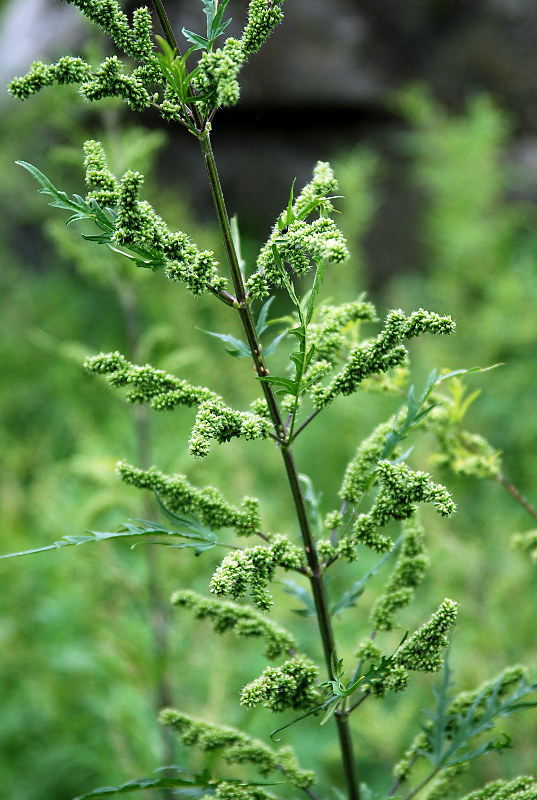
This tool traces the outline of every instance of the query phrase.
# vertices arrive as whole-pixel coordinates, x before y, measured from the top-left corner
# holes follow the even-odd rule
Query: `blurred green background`
[[[130,167],[146,173],[145,193],[171,226],[186,230],[199,245],[220,251],[216,228],[198,208],[188,184],[168,180],[167,132],[134,124],[114,102],[96,109],[82,105],[71,91],[51,89],[24,104],[11,103],[0,119],[1,217],[0,413],[2,553],[44,546],[65,535],[113,528],[130,517],[159,518],[149,498],[118,483],[113,468],[120,458],[186,474],[195,485],[218,485],[232,504],[248,493],[260,496],[266,529],[292,535],[291,505],[275,450],[268,443],[231,443],[213,450],[203,462],[191,462],[186,443],[194,415],[187,410],[159,415],[128,406],[117,392],[82,371],[84,355],[117,350],[212,388],[243,409],[258,394],[248,363],[234,360],[201,329],[240,333],[227,308],[208,298],[193,299],[162,276],[137,271],[112,252],[85,242],[37,192],[30,176],[14,164],[17,158],[36,164],[63,190],[84,194],[81,143],[92,136],[103,141],[116,174]],[[157,726],[157,708],[169,703],[207,719],[240,725],[263,738],[277,725],[268,711],[246,712],[237,703],[239,689],[265,666],[256,648],[218,636],[167,604],[172,591],[187,585],[204,592],[214,564],[213,552],[198,559],[185,552],[108,543],[0,562],[0,694],[0,780],[3,796],[12,800],[66,800],[88,789],[145,775],[163,763],[201,764]],[[367,291],[383,317],[388,307],[429,308],[455,316],[459,333],[448,340],[421,339],[412,346],[413,378],[419,386],[433,367],[451,369],[503,363],[502,368],[466,379],[470,390],[483,390],[467,414],[467,425],[502,451],[503,471],[527,498],[537,500],[534,464],[537,441],[535,367],[537,292],[535,206],[517,190],[523,178],[508,157],[515,124],[487,95],[479,94],[456,113],[448,113],[419,85],[392,95],[389,108],[398,122],[387,154],[373,142],[332,152],[343,195],[341,220],[354,260],[327,272],[323,297],[341,303]],[[438,472],[434,465],[435,442],[423,434],[415,438],[414,464],[432,472],[452,490],[460,511],[448,523],[424,513],[431,568],[414,605],[401,615],[401,630],[383,638],[386,650],[396,645],[404,631],[420,624],[449,595],[462,604],[451,655],[458,690],[466,689],[520,660],[537,672],[536,566],[509,545],[513,533],[532,529],[534,522],[497,483]],[[376,395],[341,399],[297,443],[297,465],[311,477],[324,513],[334,509],[342,472],[360,440],[397,408],[397,401]],[[418,676],[405,694],[367,702],[354,719],[356,750],[365,780],[388,787],[389,771],[419,727],[420,709],[431,702],[434,677]],[[517,749],[477,762],[465,785],[534,770],[537,717],[529,712],[505,726]],[[392,262],[388,276],[379,254],[377,220],[389,203],[394,182],[406,192],[412,212],[401,248],[402,269]],[[288,733],[305,766],[319,767],[325,784],[339,781],[337,746],[332,732],[312,720]],[[369,630],[368,612],[387,575],[384,571],[336,625],[346,659]],[[284,619],[310,655],[319,656],[314,628],[291,612],[297,603],[275,588]],[[255,232],[268,232],[273,219],[257,219],[243,228],[243,250],[250,265],[261,242]],[[333,587],[346,588],[373,563],[366,554],[355,566],[337,571]],[[286,193],[270,199],[275,208],[286,205]],[[276,315],[288,311],[281,297]]]

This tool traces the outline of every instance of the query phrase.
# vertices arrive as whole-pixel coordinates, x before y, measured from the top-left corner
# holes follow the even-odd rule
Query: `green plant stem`
[[[404,778],[403,776],[399,776],[394,782],[388,792],[387,796],[388,798],[393,796],[399,787],[402,782],[403,782]],[[415,754],[409,763],[409,770],[414,764],[418,759],[419,755],[418,754]]]
[[[319,562],[290,444],[284,442],[285,431],[274,394],[269,384],[261,382],[274,427],[281,440],[279,444],[303,540],[309,571],[309,577],[313,594],[328,675],[334,680],[333,663],[337,661],[337,653],[321,566]],[[250,348],[256,372],[260,376],[268,374],[259,340],[249,305],[246,298],[245,289],[232,237],[229,219],[208,132],[204,132],[199,138],[205,162],[214,203],[230,267],[236,295],[239,303],[238,313]],[[346,716],[336,716],[337,726],[349,800],[360,800],[360,790],[349,725]]]
[[[338,661],[322,570],[317,554],[292,452],[289,442],[285,443],[285,430],[274,394],[269,384],[262,380],[261,385],[279,443],[303,540],[309,570],[309,574],[316,610],[327,670],[330,678],[334,680],[333,663]],[[232,232],[208,131],[195,104],[191,109],[198,131],[198,138],[206,167],[214,205],[233,281],[240,319],[250,350],[256,373],[259,377],[269,375],[247,297],[238,259],[233,241]],[[346,715],[336,717],[343,767],[347,784],[349,800],[360,800],[360,789],[349,724]],[[179,51],[161,0],[153,0],[168,43]]]
[[[404,800],[410,800],[418,794],[437,774],[440,771],[441,767],[437,767],[425,778],[413,789],[405,796]]]

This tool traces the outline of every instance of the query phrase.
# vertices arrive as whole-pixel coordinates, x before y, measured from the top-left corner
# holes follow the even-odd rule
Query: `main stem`
[[[315,604],[327,671],[331,679],[334,679],[333,663],[337,663],[337,654],[324,581],[312,534],[290,442],[285,440],[285,431],[274,394],[269,384],[261,380],[261,385],[276,433],[280,440],[279,445],[285,468],[304,545],[309,571],[309,577]],[[232,236],[228,215],[208,131],[198,136],[206,166],[213,199],[230,267],[237,300],[239,304],[238,312],[250,349],[257,375],[263,376],[268,374],[261,346],[246,296],[244,284]],[[345,714],[335,716],[349,800],[360,800],[360,789],[349,724]]]

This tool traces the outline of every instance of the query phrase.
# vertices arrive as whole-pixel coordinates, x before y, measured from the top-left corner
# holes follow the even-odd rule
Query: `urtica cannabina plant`
[[[149,9],[138,7],[130,20],[115,0],[71,0],[85,16],[106,32],[131,63],[129,67],[115,54],[95,67],[80,58],[66,55],[53,64],[34,63],[27,75],[13,80],[8,91],[22,100],[52,83],[78,85],[81,96],[90,101],[119,96],[133,111],[155,108],[167,122],[178,123],[199,141],[228,264],[223,270],[212,252],[200,249],[184,231],[173,231],[141,195],[144,176],[132,170],[118,177],[109,170],[106,153],[98,140],[84,143],[87,195],[68,197],[32,165],[20,162],[37,180],[53,206],[69,211],[69,222],[85,220],[95,224],[96,232],[83,237],[113,249],[141,268],[164,271],[168,279],[196,296],[208,292],[240,318],[244,339],[217,332],[232,356],[251,358],[259,396],[246,410],[232,407],[218,393],[150,366],[133,364],[119,352],[91,356],[85,364],[88,372],[106,376],[114,387],[125,387],[128,400],[161,411],[194,406],[196,415],[188,445],[192,458],[203,459],[213,446],[241,437],[247,447],[276,447],[295,511],[285,535],[267,531],[258,499],[246,496],[238,506],[230,504],[216,487],[197,488],[185,477],[121,462],[117,471],[123,482],[154,493],[167,522],[130,521],[118,531],[65,537],[44,550],[113,538],[150,538],[203,552],[221,543],[229,550],[208,581],[207,596],[184,587],[174,594],[172,604],[200,619],[209,619],[215,631],[259,640],[270,665],[243,687],[238,700],[248,710],[260,705],[287,717],[271,738],[293,724],[331,724],[340,744],[341,781],[328,788],[307,765],[301,766],[291,748],[252,738],[240,730],[203,720],[171,708],[161,710],[161,723],[174,728],[184,745],[221,756],[220,770],[197,773],[186,767],[170,767],[152,777],[89,792],[84,799],[166,787],[179,797],[213,797],[223,800],[261,800],[304,793],[314,800],[346,794],[349,800],[372,798],[452,797],[456,775],[477,756],[509,746],[509,737],[490,733],[499,718],[536,703],[525,698],[537,689],[520,667],[509,668],[477,689],[454,696],[445,653],[457,613],[457,602],[440,598],[436,609],[424,613],[423,625],[383,647],[382,633],[397,628],[397,614],[410,603],[426,571],[425,533],[418,517],[419,505],[428,504],[441,516],[450,517],[456,508],[449,491],[426,474],[410,468],[403,442],[421,422],[449,434],[439,410],[437,387],[452,375],[431,374],[422,392],[403,389],[408,369],[407,341],[420,335],[451,335],[455,327],[451,318],[429,311],[390,310],[377,335],[360,341],[359,324],[377,322],[375,307],[362,299],[338,306],[318,304],[322,282],[350,258],[346,242],[334,219],[337,182],[329,163],[317,162],[310,182],[295,194],[294,190],[250,270],[241,262],[238,230],[229,220],[209,136],[218,107],[234,105],[240,97],[237,77],[242,65],[257,52],[283,18],[281,0],[251,0],[241,38],[226,37],[228,0],[202,0],[207,26],[205,35],[182,29],[190,47],[183,55],[160,0],[153,3],[164,36],[154,36]],[[379,389],[406,397],[403,407],[360,443],[343,476],[336,506],[319,525],[311,484],[299,474],[293,453],[294,441],[322,421],[323,410],[341,397]],[[406,689],[413,672],[441,672],[435,707],[385,783],[372,789],[360,780],[360,756],[353,745],[353,722],[364,702]],[[344,664],[334,634],[333,615],[355,605],[371,575],[388,559],[394,561],[391,575],[372,609],[368,636],[356,643],[354,660]],[[304,633],[287,631],[274,620],[271,584],[283,571],[308,582],[309,591],[289,580],[287,587],[316,620],[325,663],[310,659]],[[465,800],[529,800],[537,797],[537,782],[529,776],[509,781],[498,780],[465,796]],[[294,323],[267,345],[265,337],[272,299],[282,293],[290,299]],[[353,578],[352,586],[337,600],[328,600],[326,577],[336,569]],[[287,346],[291,353],[288,373],[272,374],[266,360]],[[378,566],[363,575],[355,564],[364,548],[380,553]],[[244,766],[244,777],[227,774],[231,764]],[[475,454],[476,465],[491,455],[486,449]],[[422,764],[418,782],[411,775],[416,762]],[[401,532],[395,542],[389,535],[399,523]]]

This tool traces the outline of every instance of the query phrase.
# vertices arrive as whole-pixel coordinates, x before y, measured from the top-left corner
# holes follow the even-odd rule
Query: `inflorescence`
[[[148,364],[141,366],[133,365],[119,352],[90,357],[85,361],[85,368],[91,373],[109,375],[109,382],[116,387],[129,386],[128,401],[141,403],[146,402],[157,410],[169,410],[179,405],[199,407],[189,442],[190,453],[195,457],[205,456],[209,453],[211,441],[226,442],[235,437],[242,437],[248,440],[267,437],[271,427],[269,421],[250,412],[243,412],[233,409],[226,405],[221,397],[204,387],[193,386],[186,381],[156,369]]]

